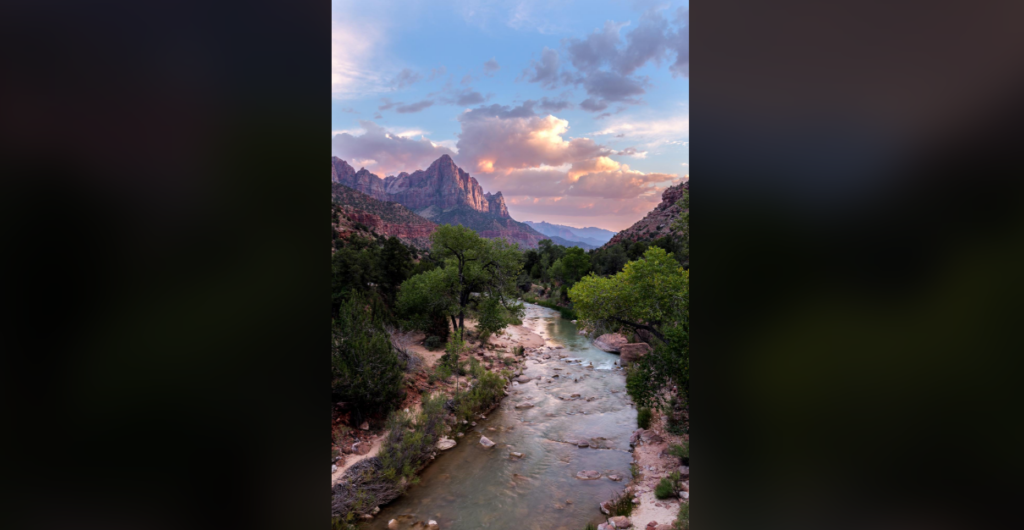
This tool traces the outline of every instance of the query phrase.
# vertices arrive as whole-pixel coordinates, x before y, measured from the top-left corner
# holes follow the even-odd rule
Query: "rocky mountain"
[[[547,237],[527,225],[514,220],[510,217],[503,197],[500,191],[494,194],[484,192],[478,181],[456,165],[450,156],[444,154],[425,170],[418,170],[410,174],[405,172],[382,179],[363,168],[356,172],[345,160],[332,156],[332,182],[351,188],[379,201],[398,203],[436,224],[460,224],[471,228],[479,233],[482,237],[493,238],[503,237],[524,247],[535,248],[538,241]]]
[[[368,231],[390,237],[394,236],[406,243],[419,248],[428,248],[430,244],[430,236],[436,229],[436,224],[416,214],[401,204],[378,200],[366,194],[341,184],[332,184],[332,203],[338,207],[334,221],[335,229],[342,238],[351,233]]]
[[[671,225],[684,212],[682,198],[689,193],[689,180],[680,184],[666,188],[662,195],[662,202],[644,217],[629,228],[620,232],[610,239],[604,246],[605,248],[620,242],[649,241],[668,235],[671,231]]]
[[[543,221],[539,222],[523,221],[536,230],[548,236],[555,236],[569,241],[573,241],[585,244],[589,248],[597,248],[603,245],[615,235],[615,232],[594,227],[578,228],[569,226],[550,223]]]

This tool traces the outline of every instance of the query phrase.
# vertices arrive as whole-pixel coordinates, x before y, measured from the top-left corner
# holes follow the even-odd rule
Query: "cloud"
[[[500,66],[494,57],[490,59],[483,64],[483,70],[486,76],[493,76],[496,72],[500,70]]]
[[[337,110],[344,113],[349,113],[358,114],[359,112],[350,107],[346,107],[348,108],[341,108]]]
[[[370,93],[382,92],[387,89],[384,79],[376,72],[373,59],[384,40],[385,32],[378,26],[363,27],[356,21],[349,19],[344,21],[332,20],[331,46],[332,62],[331,75],[332,89],[332,98],[341,100],[363,97]]]
[[[399,105],[396,109],[396,113],[414,113],[419,112],[433,105],[433,100],[424,100],[418,102],[406,105]]]
[[[545,112],[554,113],[572,107],[570,102],[563,100],[551,100],[544,96],[537,104],[538,108]]]
[[[360,125],[367,132],[358,136],[346,132],[332,137],[332,154],[348,161],[357,160],[371,160],[375,162],[371,165],[366,165],[367,169],[382,177],[404,171],[411,171],[424,168],[443,154],[454,156],[454,151],[441,144],[435,143],[425,138],[417,140],[394,134],[372,121],[359,121]],[[418,131],[407,131],[405,134]]]
[[[618,137],[623,137],[627,135],[631,137],[647,140],[646,146],[653,147],[669,144],[683,145],[688,138],[689,132],[689,118],[686,114],[653,120],[618,119],[604,129],[595,133],[596,136],[611,135]]]
[[[469,74],[466,74],[462,79],[460,83],[463,85],[467,85],[471,83],[473,81],[473,77]]]
[[[557,87],[560,79],[558,73],[560,66],[560,61],[558,52],[549,48],[545,47],[543,48],[540,61],[531,60],[530,66],[522,72],[520,79],[525,79],[529,82],[534,83],[540,83],[542,87],[552,89]]]
[[[676,61],[669,67],[674,77],[680,76],[689,77],[689,12],[688,8],[679,7],[677,11],[676,23],[682,25],[671,37],[669,41],[669,47],[677,54]]]
[[[618,170],[621,167],[619,163],[605,156],[601,156],[594,158],[573,163],[567,174],[569,180],[574,182],[580,177],[589,173]]]
[[[617,46],[622,42],[619,34],[621,29],[630,23],[628,22],[617,24],[611,21],[607,21],[603,29],[592,33],[583,39],[570,38],[565,40],[566,47],[571,64],[580,71],[587,72],[594,72],[604,64],[614,60],[618,54]]]
[[[599,71],[590,74],[584,82],[584,86],[588,94],[610,101],[620,101],[634,103],[638,101],[632,96],[638,96],[645,93],[644,82],[612,72]]]
[[[412,85],[418,81],[423,77],[418,73],[413,71],[408,68],[404,68],[391,82],[395,85],[395,89],[400,89]]]
[[[446,67],[443,65],[436,69],[431,68],[431,73],[426,81],[432,81],[436,78],[446,73]]]
[[[673,184],[681,181],[677,174],[651,173],[630,170],[629,166],[624,164],[614,169],[587,173],[577,178],[567,192],[570,196],[603,198],[608,199],[634,199],[642,197],[650,198],[660,196],[662,190],[651,185],[665,182]]]
[[[614,153],[618,156],[629,156],[642,159],[645,158],[648,152],[646,151],[639,151],[634,147],[629,147]]]
[[[471,91],[460,94],[455,101],[457,105],[463,106],[477,104],[484,102],[485,98],[478,92],[472,91]]]
[[[381,100],[383,103],[382,105],[378,106],[378,110],[381,111],[388,110],[396,106],[401,104],[401,102],[392,102],[388,97],[382,97]]]
[[[609,104],[605,101],[601,100],[596,100],[589,98],[580,103],[580,108],[587,111],[593,112],[597,112],[602,111],[608,108]]]
[[[374,115],[374,119],[382,119],[382,116],[379,112]]]
[[[587,138],[565,138],[568,128],[568,121],[549,115],[541,118],[533,113],[534,102],[529,101],[518,107],[498,106],[480,107],[464,113],[459,117],[461,128],[458,145],[461,161],[474,170],[485,173],[497,171],[540,167],[544,165],[554,166],[603,155],[609,153],[608,149]]]

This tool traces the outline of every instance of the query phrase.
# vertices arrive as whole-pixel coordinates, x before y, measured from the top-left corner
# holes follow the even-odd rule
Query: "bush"
[[[424,342],[424,346],[430,350],[435,350],[439,348],[442,343],[442,339],[437,336],[433,335],[426,338]]]
[[[612,501],[609,512],[610,511],[612,516],[630,516],[634,507],[631,496],[625,493],[623,493]]]
[[[639,409],[637,419],[638,427],[644,429],[649,429],[653,414],[652,409],[645,407]]]
[[[584,530],[597,530],[596,526],[592,523],[588,523],[585,528]]]
[[[633,479],[637,479],[642,474],[638,465],[634,463],[630,463],[630,469],[631,475]]]
[[[520,345],[521,346],[515,346],[513,349],[513,355],[519,357],[524,356],[525,352],[524,347]]]
[[[683,465],[689,465],[688,448],[688,442],[684,441],[681,445],[672,445],[669,449],[668,453],[673,456],[679,457]]]
[[[332,390],[343,402],[350,403],[353,408],[355,421],[360,422],[370,415],[385,413],[394,407],[403,395],[404,377],[402,364],[384,327],[381,316],[367,307],[372,307],[360,293],[354,291],[341,306],[338,318],[332,322]]]
[[[668,478],[662,478],[658,485],[656,486],[654,492],[657,499],[665,499],[675,497],[677,492],[676,493],[675,483]]]

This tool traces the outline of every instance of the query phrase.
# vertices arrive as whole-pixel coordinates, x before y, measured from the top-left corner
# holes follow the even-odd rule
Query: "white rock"
[[[689,497],[689,492],[687,491],[682,491],[679,493],[679,497],[682,499],[688,499]]]
[[[433,520],[429,520],[428,523],[428,528],[435,529],[439,528],[438,527],[438,523],[437,522]]]
[[[388,529],[391,530],[397,530],[398,528],[398,521],[394,519],[393,519],[388,522]]]
[[[451,439],[446,438],[442,438],[436,444],[438,449],[444,451],[452,448],[457,445],[456,441]]]
[[[337,465],[333,465],[332,463],[332,473],[336,472],[338,468],[337,469]]]
[[[494,447],[495,443],[484,436],[481,436],[480,443],[486,448]]]

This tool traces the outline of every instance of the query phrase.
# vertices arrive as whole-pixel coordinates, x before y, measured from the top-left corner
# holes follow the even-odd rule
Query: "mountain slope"
[[[346,236],[348,232],[361,231],[359,225],[363,225],[373,232],[386,236],[394,236],[418,248],[427,248],[430,244],[429,238],[436,228],[436,224],[416,214],[401,204],[378,200],[366,194],[341,184],[332,184],[332,202],[340,207],[339,217],[334,220],[338,232]]]
[[[672,224],[683,212],[681,199],[689,193],[689,180],[680,184],[666,188],[662,196],[662,202],[642,219],[627,229],[620,232],[610,239],[602,248],[606,248],[620,242],[628,243],[636,241],[651,241],[670,234]]]

